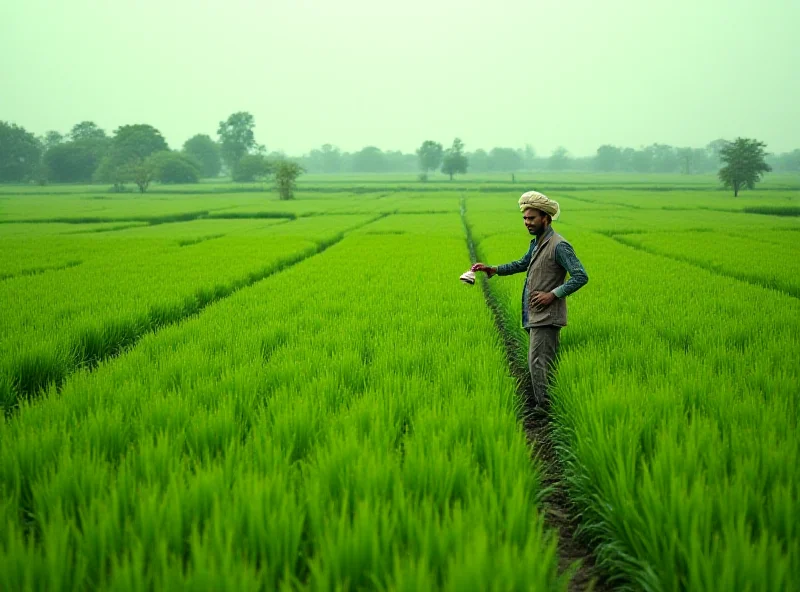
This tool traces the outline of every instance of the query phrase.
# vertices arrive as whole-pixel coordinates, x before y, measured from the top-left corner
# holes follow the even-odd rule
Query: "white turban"
[[[534,191],[530,191],[523,194],[520,198],[518,203],[521,211],[523,212],[527,209],[531,208],[542,211],[550,215],[553,220],[559,219],[560,211],[559,204],[555,201],[551,200],[541,193]]]

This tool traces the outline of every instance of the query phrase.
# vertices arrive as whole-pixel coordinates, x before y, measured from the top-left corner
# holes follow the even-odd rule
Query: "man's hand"
[[[471,271],[476,272],[485,272],[488,278],[490,278],[497,273],[497,268],[488,266],[482,263],[478,262],[471,267]]]
[[[551,304],[556,298],[555,294],[552,292],[547,292],[535,291],[531,300],[534,305],[538,306],[545,307]]]

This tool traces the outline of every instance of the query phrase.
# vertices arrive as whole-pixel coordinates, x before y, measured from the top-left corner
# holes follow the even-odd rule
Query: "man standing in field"
[[[519,260],[494,267],[478,262],[472,266],[472,272],[484,271],[490,279],[494,275],[505,276],[527,271],[522,298],[522,325],[529,333],[529,345],[528,360],[533,389],[534,406],[543,406],[550,401],[547,392],[550,369],[558,351],[560,329],[567,325],[567,312],[566,297],[575,292],[588,282],[588,276],[570,244],[552,228],[551,224],[560,214],[559,204],[539,192],[529,191],[522,195],[518,203],[523,215],[523,220],[530,234],[534,236],[525,255]],[[567,272],[571,278],[565,282]]]

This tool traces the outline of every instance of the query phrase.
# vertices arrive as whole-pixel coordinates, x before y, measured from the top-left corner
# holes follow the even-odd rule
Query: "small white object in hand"
[[[466,284],[474,285],[475,281],[475,273],[471,270],[464,273],[460,276],[460,280]]]

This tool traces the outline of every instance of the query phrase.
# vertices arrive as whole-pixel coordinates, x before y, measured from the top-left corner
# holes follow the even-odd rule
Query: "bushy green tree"
[[[483,173],[491,170],[491,162],[488,153],[483,149],[478,149],[468,155],[468,159],[470,170],[477,173]]]
[[[272,171],[272,166],[264,155],[250,154],[241,157],[232,171],[232,177],[234,182],[250,182],[264,180]]]
[[[131,163],[140,161],[157,152],[168,151],[169,147],[159,130],[147,124],[124,125],[116,130],[112,142],[112,152],[115,157],[125,163]]]
[[[342,158],[342,153],[338,147],[326,143],[318,149],[314,149],[307,155],[303,159],[309,171],[321,173],[336,173],[341,172],[343,167]]]
[[[41,161],[42,147],[34,135],[23,128],[14,124],[0,121],[0,182],[21,182],[32,178],[35,174]]]
[[[230,171],[234,170],[240,159],[256,146],[254,131],[255,124],[253,115],[248,112],[241,111],[231,114],[226,120],[219,123],[218,132],[222,156]]]
[[[743,188],[754,189],[756,182],[760,181],[764,173],[772,170],[765,160],[767,154],[765,150],[766,144],[755,139],[737,138],[732,142],[727,143],[719,152],[720,159],[724,166],[720,170],[718,175],[724,186],[734,190],[734,197],[738,196],[739,190]]]
[[[653,154],[651,148],[647,147],[639,150],[635,150],[631,155],[630,162],[631,170],[640,173],[648,173],[652,172],[652,168]]]
[[[219,175],[221,168],[221,155],[220,146],[207,135],[201,134],[197,134],[185,142],[183,146],[183,152],[195,161],[200,164],[200,175],[204,178],[213,178]]]
[[[682,174],[688,175],[695,172],[694,153],[693,149],[689,147],[684,147],[676,149],[676,156],[679,168]]]
[[[296,188],[296,179],[305,171],[298,163],[287,160],[280,160],[274,164],[275,181],[276,187],[281,200],[289,200],[294,198],[294,192]]]
[[[156,166],[151,157],[146,158],[146,159],[126,165],[123,169],[123,174],[137,185],[140,193],[145,193],[151,182],[155,179],[156,173]]]
[[[526,170],[533,170],[534,164],[536,157],[536,152],[534,148],[531,144],[527,143],[523,150],[523,165]]]
[[[147,161],[149,156],[158,152],[169,151],[169,147],[160,132],[155,128],[147,124],[124,125],[117,129],[111,141],[108,152],[101,162],[95,174],[95,180],[102,182],[112,182],[116,191],[122,191],[125,182],[133,181],[139,188],[140,192],[145,192],[155,174],[152,162]]]
[[[570,165],[570,160],[568,151],[562,146],[555,149],[549,158],[548,165],[550,170],[559,171],[567,170]]]
[[[94,142],[89,140],[75,142],[71,141],[60,144],[48,150],[44,156],[44,163],[46,164],[50,180],[57,182],[71,183],[80,182],[90,182],[99,163],[100,155]]]
[[[115,192],[121,192],[125,190],[124,184],[130,180],[127,175],[127,170],[123,167],[115,163],[108,154],[101,160],[92,177],[93,182],[102,183],[111,183],[112,187]]]
[[[776,155],[770,155],[767,159],[768,164],[773,167],[775,171],[796,173],[800,173],[800,149],[795,149],[795,150]]]
[[[416,152],[419,161],[419,166],[421,171],[426,174],[430,171],[434,171],[438,169],[442,162],[444,150],[442,144],[431,140],[425,140]]]
[[[108,138],[104,130],[98,127],[97,124],[91,121],[83,121],[73,126],[69,134],[69,139],[75,142],[87,140],[107,140]]]
[[[197,183],[200,176],[200,164],[190,157],[178,152],[168,151],[154,153],[148,159],[153,171],[153,179],[165,184],[182,184]]]
[[[53,130],[45,132],[44,136],[41,138],[40,142],[42,145],[44,153],[45,152],[63,143],[65,138],[60,132]]]
[[[676,172],[679,168],[679,161],[676,150],[670,145],[656,143],[650,146],[653,155],[652,164],[652,171],[658,173],[665,173]]]
[[[341,159],[341,152],[339,148],[330,144],[324,144],[319,152],[319,156],[321,165],[322,172],[327,173],[333,173],[340,172],[342,168]]]
[[[489,152],[490,165],[490,169],[494,171],[512,173],[521,169],[523,164],[523,155],[512,148],[496,147]]]
[[[460,138],[455,138],[451,147],[444,152],[441,171],[445,174],[449,175],[451,182],[455,173],[466,174],[468,166],[468,161],[464,153],[464,145]]]
[[[366,146],[352,156],[352,172],[375,173],[386,172],[388,168],[387,158],[383,151],[377,147],[373,146]]]
[[[621,170],[623,165],[622,150],[615,146],[606,144],[597,148],[596,155],[594,161],[594,168],[599,171],[606,172]]]

